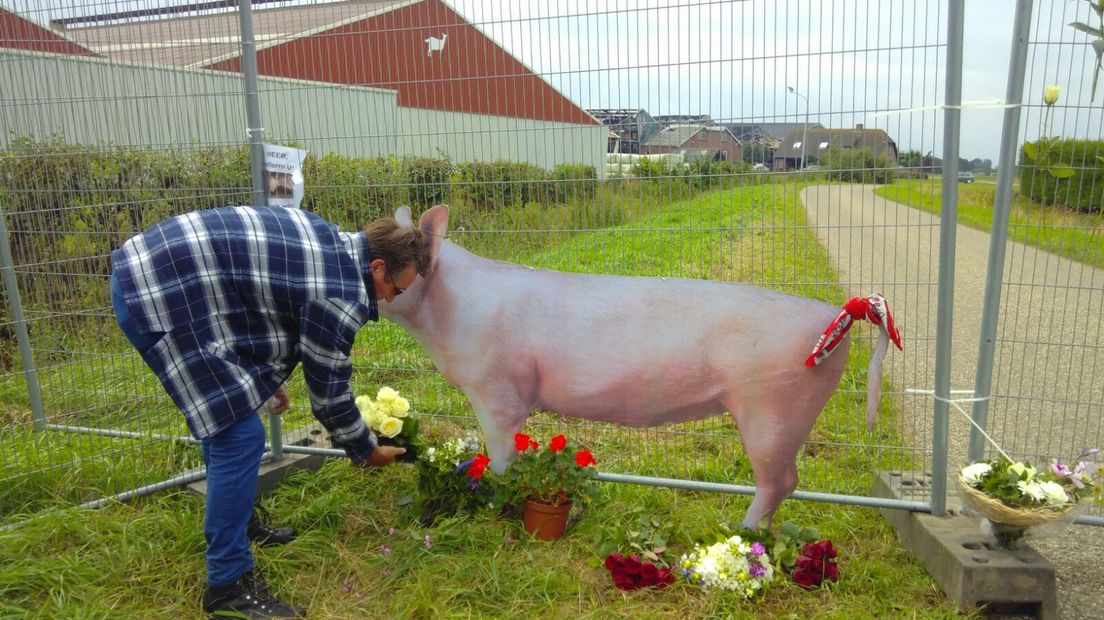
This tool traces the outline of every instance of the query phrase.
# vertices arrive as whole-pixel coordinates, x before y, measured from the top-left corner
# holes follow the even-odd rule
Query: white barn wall
[[[399,108],[399,134],[397,147],[400,152],[433,158],[446,152],[453,161],[486,161],[505,160],[530,163],[550,170],[560,163],[586,164],[594,166],[600,178],[605,176],[608,128],[602,125],[584,125],[559,122],[408,108]]]
[[[14,135],[43,139],[61,135],[65,142],[86,145],[121,145],[155,149],[246,144],[247,130],[242,82],[239,74],[202,70],[123,64],[97,59],[0,49],[0,146],[7,147]],[[431,157],[447,156],[454,162],[507,160],[528,162],[550,169],[560,163],[584,163],[604,172],[607,129],[603,127],[398,107],[394,90],[336,85],[280,78],[259,77],[261,113],[268,142],[294,142],[314,154],[336,153],[356,157],[417,155]]]

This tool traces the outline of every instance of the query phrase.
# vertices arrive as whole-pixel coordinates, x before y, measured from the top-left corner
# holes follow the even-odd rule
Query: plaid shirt
[[[190,431],[199,439],[210,437],[258,410],[301,361],[314,415],[355,463],[363,462],[374,449],[377,441],[358,412],[349,385],[352,367],[350,356],[356,333],[370,320],[378,320],[377,304],[370,276],[369,251],[365,235],[344,233],[311,212],[285,208],[226,207],[195,212],[168,219],[131,238],[111,255],[112,269],[138,332],[166,334],[142,355],[186,417]]]

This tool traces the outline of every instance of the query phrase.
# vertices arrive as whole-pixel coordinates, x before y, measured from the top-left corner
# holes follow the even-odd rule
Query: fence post
[[[8,301],[12,322],[15,328],[16,335],[35,428],[40,431],[46,429],[46,421],[37,374],[17,283],[6,221],[6,215],[2,204],[0,204],[0,267]]]
[[[972,418],[977,427],[971,427],[967,458],[971,461],[982,459],[984,450],[984,438],[978,428],[987,429],[989,405],[988,399],[991,390],[996,332],[998,320],[1012,192],[1012,184],[1015,173],[1017,148],[1033,0],[1018,0],[1014,20],[1014,36],[1006,92],[1001,144],[998,163],[998,176],[995,198],[979,342],[977,367],[975,382]]]
[[[940,248],[938,298],[932,441],[932,515],[943,516],[946,511],[946,493],[947,489],[950,380],[952,342],[956,228],[957,224],[957,181],[961,112],[963,39],[963,0],[952,0],[949,4],[948,17],[947,72],[944,117],[942,204],[940,220]]]
[[[264,189],[264,130],[260,111],[255,39],[253,30],[251,4],[250,0],[239,0],[239,8],[241,64],[244,81],[244,90],[247,120],[247,130],[251,147],[251,182],[253,193],[253,205],[257,207],[266,206],[266,197]]]
[[[241,63],[244,81],[247,122],[251,148],[251,181],[254,207],[262,207],[267,205],[264,183],[264,132],[259,102],[258,74],[256,56],[256,46],[253,29],[251,5],[250,0],[239,0],[239,16],[241,36]],[[269,431],[272,459],[279,461],[283,456],[281,416],[269,413]]]

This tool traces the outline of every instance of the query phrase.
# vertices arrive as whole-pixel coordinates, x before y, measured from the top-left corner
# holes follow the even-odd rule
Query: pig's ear
[[[431,256],[435,259],[443,242],[447,232],[449,209],[448,205],[438,205],[431,208],[422,214],[418,223],[418,227],[429,240],[431,252]]]
[[[409,206],[401,206],[395,211],[394,218],[399,224],[399,225],[405,228],[412,228],[413,226],[411,212]]]

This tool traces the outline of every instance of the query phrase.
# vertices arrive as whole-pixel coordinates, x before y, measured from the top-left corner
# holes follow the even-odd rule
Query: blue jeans
[[[216,435],[202,441],[204,461],[207,465],[207,489],[204,531],[207,544],[206,562],[208,587],[230,585],[254,565],[247,529],[253,510],[259,468],[264,450],[265,430],[259,416],[254,415],[243,419]]]
[[[259,416],[249,416],[215,435],[202,441],[203,459],[207,466],[207,490],[204,532],[207,543],[206,562],[208,587],[217,587],[232,584],[255,565],[247,535],[247,526],[252,515],[259,467],[264,452],[265,430]],[[145,333],[138,331],[124,301],[116,278],[112,274],[110,282],[112,304],[120,327],[130,342],[140,353],[144,353],[166,335],[162,333]]]

